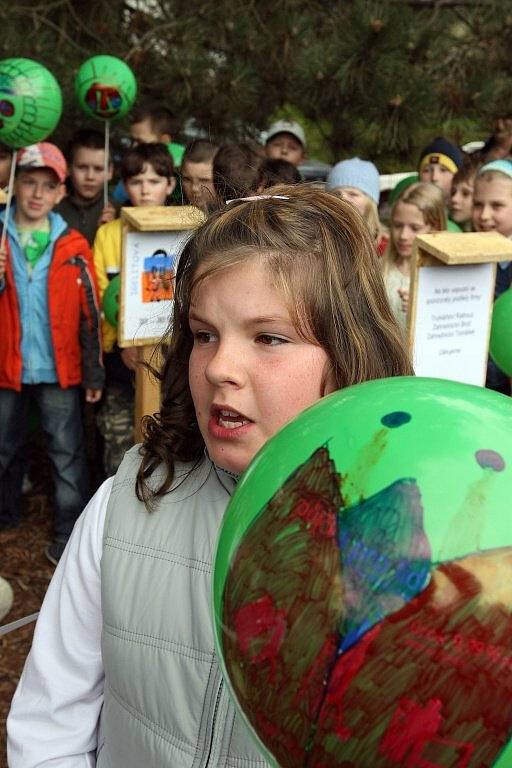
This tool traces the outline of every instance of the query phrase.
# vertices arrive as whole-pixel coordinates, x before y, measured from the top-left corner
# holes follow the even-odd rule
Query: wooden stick
[[[17,155],[17,150],[15,150],[12,155],[10,173],[8,188],[7,199],[0,243],[0,249],[4,251],[7,232],[7,227],[13,194],[14,180]]]
[[[107,206],[109,201],[108,196],[108,175],[110,162],[109,155],[109,143],[110,125],[110,121],[106,120],[105,123],[105,140],[104,163],[104,207]]]

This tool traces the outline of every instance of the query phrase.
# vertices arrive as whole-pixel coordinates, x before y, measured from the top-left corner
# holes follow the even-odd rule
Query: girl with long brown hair
[[[163,347],[165,362],[161,373],[162,401],[160,413],[146,419],[144,443],[128,452],[116,476],[101,487],[78,522],[45,599],[31,652],[8,719],[10,766],[43,766],[57,760],[60,766],[90,765],[131,768],[147,765],[171,765],[175,768],[243,764],[250,768],[266,766],[227,696],[215,654],[210,616],[211,562],[219,525],[237,478],[268,439],[299,412],[329,392],[366,380],[411,373],[411,367],[388,303],[368,229],[351,205],[325,192],[299,185],[276,187],[266,195],[235,201],[211,216],[186,244],[179,262],[172,323]]]

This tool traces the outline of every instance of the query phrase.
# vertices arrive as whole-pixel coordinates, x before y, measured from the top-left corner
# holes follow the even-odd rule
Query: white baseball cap
[[[304,130],[300,124],[294,121],[280,120],[272,123],[267,132],[266,141],[267,142],[276,135],[282,133],[287,133],[292,135],[301,143],[304,148],[306,148],[306,139]]]

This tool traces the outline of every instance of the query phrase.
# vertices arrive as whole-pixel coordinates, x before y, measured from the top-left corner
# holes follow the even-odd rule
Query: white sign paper
[[[441,378],[483,386],[485,381],[490,323],[490,310],[494,289],[494,264],[487,264],[421,267],[418,271],[416,318],[413,351],[414,368],[417,375]]]
[[[121,305],[123,309],[122,327],[124,340],[132,340],[136,345],[162,336],[168,325],[172,310],[175,272],[180,253],[191,231],[165,231],[159,232],[131,231],[126,234],[126,240],[123,264],[123,292]]]

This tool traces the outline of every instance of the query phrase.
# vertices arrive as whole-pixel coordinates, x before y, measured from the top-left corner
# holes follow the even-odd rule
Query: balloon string
[[[17,150],[15,150],[12,155],[10,173],[4,219],[2,229],[2,233],[0,243],[0,249],[4,251],[7,232],[7,228],[14,188],[14,180],[17,156]]]
[[[110,124],[108,120],[105,123],[105,140],[104,163],[104,208],[109,204],[108,195],[108,175],[110,162],[109,155],[109,142]]]

